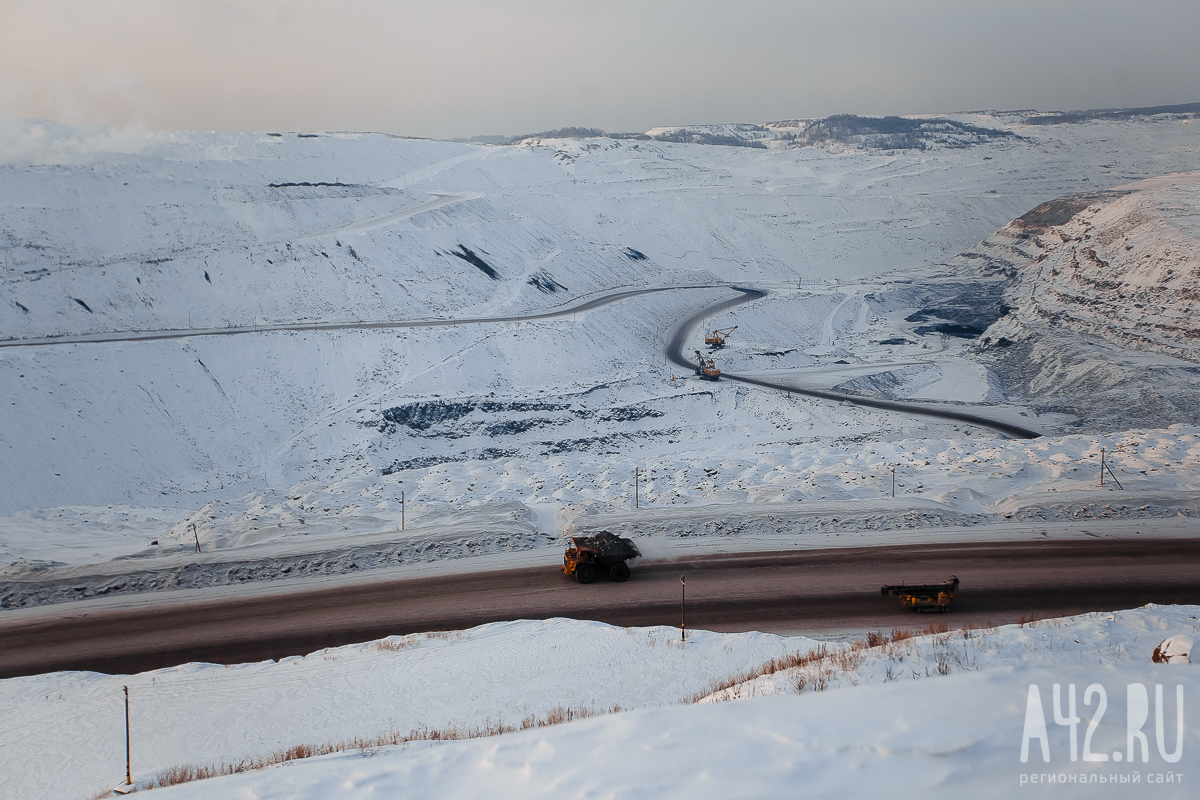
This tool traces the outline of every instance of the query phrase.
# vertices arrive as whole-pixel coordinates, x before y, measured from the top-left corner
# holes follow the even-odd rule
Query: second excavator
[[[725,330],[715,330],[705,336],[705,344],[712,349],[716,349],[723,348],[730,335],[736,330],[738,326]]]

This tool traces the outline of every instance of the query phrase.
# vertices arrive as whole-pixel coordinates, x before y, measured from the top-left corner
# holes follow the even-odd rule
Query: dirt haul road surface
[[[778,391],[786,391],[805,396],[839,402],[850,402],[859,406],[968,423],[992,429],[1012,437],[1028,439],[1040,437],[1040,433],[1031,429],[972,413],[957,410],[945,405],[886,400],[811,388],[781,381],[773,382],[723,371],[721,378]],[[715,304],[692,314],[675,324],[668,334],[669,339],[665,352],[668,361],[687,370],[698,366],[684,355],[684,349],[695,345],[688,345],[693,330],[701,321],[720,312],[764,297],[767,293],[759,289],[731,287],[742,296]]]
[[[191,602],[164,603],[161,595],[129,607],[111,608],[80,602],[0,616],[0,678],[57,670],[142,671],[193,661],[236,663],[304,654],[323,648],[413,632],[459,629],[499,620],[569,617],[629,626],[680,625],[680,575],[687,576],[687,627],[721,631],[759,630],[784,633],[924,627],[935,621],[953,626],[994,624],[1159,603],[1200,603],[1200,540],[1117,540],[946,544],[710,555],[635,563],[631,580],[621,585],[604,580],[585,586],[549,567],[374,582]],[[924,615],[904,610],[896,598],[880,596],[881,584],[935,582],[953,574],[963,585],[948,614]]]

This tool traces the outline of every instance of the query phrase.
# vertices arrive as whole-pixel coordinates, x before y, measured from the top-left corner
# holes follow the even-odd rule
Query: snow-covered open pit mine
[[[0,172],[0,421],[0,606],[11,608],[103,594],[426,564],[476,555],[516,554],[514,564],[556,559],[560,537],[579,530],[637,530],[649,555],[718,531],[723,547],[824,546],[831,529],[855,541],[907,541],[943,530],[1012,536],[1021,523],[1194,514],[1199,437],[1196,388],[1197,198],[1200,124],[1187,113],[1037,125],[1024,114],[972,114],[933,119],[901,150],[868,136],[814,139],[809,121],[652,132],[641,138],[533,139],[501,147],[354,134],[159,133],[135,140],[29,122]],[[681,350],[689,358],[708,329],[738,327],[716,359],[724,372],[857,397],[963,411],[1043,435],[1023,440],[981,425],[821,399],[727,380],[702,381],[664,356],[674,325],[699,312]],[[740,296],[732,285],[766,294],[705,317],[703,309]],[[1098,486],[1101,448],[1126,491]]]
[[[1083,117],[1070,122],[1025,112],[913,118],[900,138],[847,118],[652,130],[641,136],[531,139],[493,146],[344,133],[113,133],[26,122],[0,144],[0,614],[31,615],[63,608],[344,581],[557,564],[566,536],[608,530],[635,538],[645,556],[913,543],[1125,536],[1131,519],[1162,537],[1195,537],[1200,516],[1200,315],[1200,118],[1192,113]],[[971,629],[948,625],[827,637],[689,631],[551,618],[395,637],[256,664],[187,664],[130,676],[64,671],[0,680],[0,696],[14,723],[0,732],[5,797],[101,797],[125,755],[120,693],[130,687],[134,785],[166,797],[789,796],[802,778],[809,796],[863,796],[885,778],[898,797],[1007,796],[1071,771],[1059,795],[1117,794],[1123,775],[1162,797],[1190,797],[1182,778],[1200,735],[1175,702],[1200,690],[1193,665],[1154,664],[1166,695],[1145,682],[1152,648],[1191,646],[1198,606],[1151,607]],[[1083,744],[1113,760],[1075,764],[1052,687],[1100,682],[1112,708]],[[711,330],[734,328],[710,382],[683,365]],[[1148,686],[1147,744],[1126,740],[1127,684]],[[1030,685],[1039,685],[1049,731],[1038,739]]]

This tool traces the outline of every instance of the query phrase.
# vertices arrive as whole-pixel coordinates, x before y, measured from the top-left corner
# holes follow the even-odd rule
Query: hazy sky
[[[636,132],[657,125],[770,120],[845,112],[868,114],[922,113],[982,109],[1071,109],[1200,102],[1200,3],[1195,0],[794,0],[511,0],[0,0],[0,111],[14,116],[161,129],[286,130],[367,130],[436,137],[523,133],[570,125]]]

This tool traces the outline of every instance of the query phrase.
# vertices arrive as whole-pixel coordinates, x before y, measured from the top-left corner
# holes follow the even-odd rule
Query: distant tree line
[[[596,128],[578,127],[565,127],[553,130],[521,135],[509,138],[509,144],[528,139],[554,139],[577,138],[599,138],[608,136],[604,131]]]
[[[841,113],[816,121],[794,136],[795,140],[808,144],[834,142],[877,149],[925,149],[930,144],[935,143],[953,146],[963,146],[994,138],[1013,137],[1013,133],[943,118],[918,119],[895,116],[869,117]]]
[[[1190,117],[1200,114],[1200,103],[1131,108],[1099,109],[1067,112],[1056,112],[1032,115],[1025,120],[1026,124],[1042,125],[1072,123],[1103,119],[1127,119],[1136,116],[1147,116],[1161,114],[1175,114]]]

